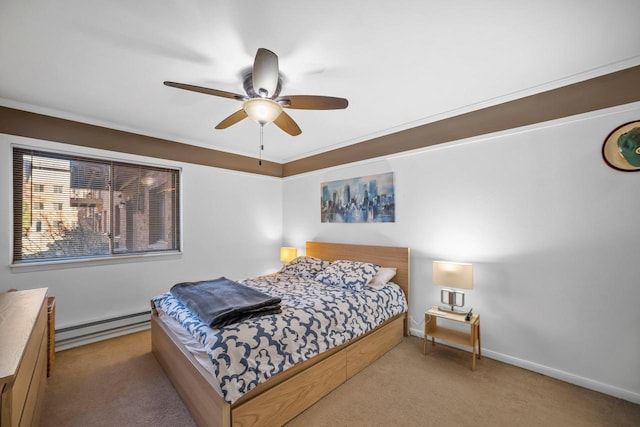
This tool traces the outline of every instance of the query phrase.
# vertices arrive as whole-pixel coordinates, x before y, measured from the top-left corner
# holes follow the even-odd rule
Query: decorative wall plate
[[[640,121],[635,121],[620,126],[612,131],[605,140],[602,149],[602,154],[605,161],[612,168],[622,171],[631,172],[640,170]]]

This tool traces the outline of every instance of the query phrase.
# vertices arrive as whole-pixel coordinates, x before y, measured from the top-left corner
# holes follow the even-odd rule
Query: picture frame
[[[395,222],[395,199],[394,172],[379,174],[321,183],[321,223],[384,223]]]

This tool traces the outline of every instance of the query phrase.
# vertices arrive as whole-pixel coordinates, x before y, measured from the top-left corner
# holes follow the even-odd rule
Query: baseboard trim
[[[600,382],[546,366],[490,350],[482,347],[482,356],[525,369],[569,383],[628,401],[636,404],[640,404],[640,394],[632,391],[623,389],[612,385]],[[442,342],[436,338],[437,342],[459,349],[470,352],[470,348],[447,342]],[[415,329],[410,329],[410,334],[424,339],[424,331]]]

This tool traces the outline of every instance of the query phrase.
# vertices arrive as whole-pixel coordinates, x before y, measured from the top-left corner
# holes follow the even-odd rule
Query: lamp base
[[[454,306],[438,306],[438,310],[449,313],[463,315],[467,315],[468,311],[455,308]]]

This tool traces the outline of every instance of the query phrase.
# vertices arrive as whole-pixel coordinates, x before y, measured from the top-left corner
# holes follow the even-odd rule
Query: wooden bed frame
[[[199,426],[218,426],[222,427],[255,425],[268,426],[285,424],[402,341],[403,335],[408,335],[407,314],[396,316],[362,337],[325,352],[291,368],[261,384],[230,405],[216,391],[215,380],[195,359],[172,332],[159,320],[154,307],[152,307],[152,351]],[[386,267],[397,267],[396,277],[391,280],[401,286],[409,302],[410,263],[409,265],[409,248],[315,242],[306,242],[306,255],[331,261],[342,259],[370,262]]]

